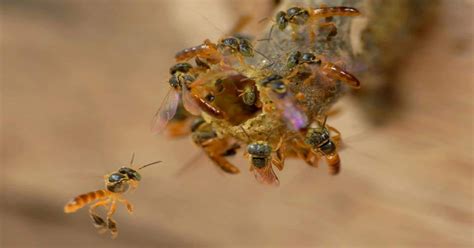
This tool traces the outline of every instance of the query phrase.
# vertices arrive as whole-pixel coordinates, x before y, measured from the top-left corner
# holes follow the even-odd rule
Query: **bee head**
[[[280,30],[284,30],[288,25],[288,22],[287,13],[283,11],[279,11],[276,15],[276,23],[278,27]]]

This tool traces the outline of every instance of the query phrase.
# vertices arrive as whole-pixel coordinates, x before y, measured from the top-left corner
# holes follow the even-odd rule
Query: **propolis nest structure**
[[[167,126],[170,134],[175,137],[186,133],[191,129],[193,142],[200,146],[214,163],[228,173],[238,173],[239,169],[228,161],[226,157],[236,154],[238,148],[245,147],[244,155],[248,157],[251,170],[259,182],[277,186],[279,182],[272,166],[282,171],[286,157],[298,157],[311,166],[317,166],[320,160],[326,160],[331,174],[336,175],[340,169],[340,159],[338,153],[341,140],[340,133],[326,122],[329,109],[349,88],[360,88],[360,82],[350,71],[353,52],[350,47],[338,37],[354,37],[350,25],[340,25],[342,19],[358,18],[362,14],[355,8],[348,6],[290,6],[276,14],[265,36],[252,39],[240,34],[234,34],[214,42],[206,40],[200,45],[182,50],[176,54],[177,64],[170,68],[170,91],[156,115],[154,121],[154,129],[159,132]]]

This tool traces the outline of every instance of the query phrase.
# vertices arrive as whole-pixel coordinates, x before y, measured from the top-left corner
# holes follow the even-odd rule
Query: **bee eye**
[[[129,179],[138,180],[138,182],[141,178],[140,174],[136,171],[130,168],[126,167],[123,167],[119,169],[119,173],[121,173],[123,175],[127,175],[127,176]]]
[[[272,83],[271,87],[274,92],[280,94],[285,94],[287,90],[286,91],[286,86],[283,82],[279,81]]]
[[[134,171],[136,172],[133,172],[133,177],[130,177],[133,179],[137,181],[140,181],[141,180],[141,176],[138,172]]]
[[[209,102],[213,102],[215,100],[215,96],[209,93],[209,94],[205,96],[205,99]]]

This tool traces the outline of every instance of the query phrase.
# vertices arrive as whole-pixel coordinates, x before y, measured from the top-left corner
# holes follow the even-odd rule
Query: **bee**
[[[241,94],[238,96],[242,97],[243,102],[247,105],[252,106],[256,104],[258,99],[258,91],[254,85],[249,84],[249,85],[244,86],[244,89],[239,91],[241,91]]]
[[[180,98],[186,111],[194,115],[198,115],[202,112],[196,101],[197,97],[192,95],[190,92],[191,83],[195,81],[196,77],[193,73],[193,67],[188,63],[178,63],[170,68],[170,72],[171,76],[168,82],[170,86],[169,90],[162,102],[153,119],[152,124],[152,131],[156,133],[163,131],[167,124],[175,115],[177,111],[180,100]]]
[[[309,24],[310,28],[310,36],[312,41],[314,41],[315,34],[312,26],[313,26],[316,21],[322,18],[330,18],[334,16],[347,16],[351,17],[360,15],[360,13],[356,8],[340,6],[336,7],[326,7],[324,6],[319,8],[308,8],[292,7],[284,11],[280,11],[276,14],[275,19],[275,24],[271,27],[268,40],[272,39],[271,38],[271,34],[275,25],[277,26],[280,31],[284,31],[290,24],[293,30],[294,35],[297,27]],[[328,25],[333,25],[331,24],[325,24]]]
[[[274,165],[280,170],[282,170],[284,162],[281,153],[280,148],[282,139],[275,150],[277,155],[273,157],[273,149],[271,145],[268,141],[264,141],[260,140],[260,141],[251,142],[251,143],[247,145],[247,149],[246,153],[248,154],[250,166],[250,170],[254,173],[256,180],[260,183],[273,186],[279,186],[279,180],[272,167]],[[250,137],[241,125],[241,129],[250,141]]]
[[[308,125],[308,118],[307,116],[301,107],[297,105],[296,100],[292,93],[288,90],[287,85],[284,81],[283,77],[276,74],[274,74],[265,78],[259,82],[262,86],[268,89],[266,93],[271,100],[276,106],[276,108],[282,112],[282,115],[287,122],[288,126],[291,130],[300,130]]]
[[[192,134],[192,138],[195,144],[201,147],[209,158],[220,168],[225,172],[232,174],[236,174],[241,171],[234,165],[228,161],[225,157],[234,154],[239,147],[235,146],[235,144],[229,146],[228,138],[220,138],[212,127],[212,125],[208,123],[202,118],[197,118],[193,123],[191,128]]]
[[[263,57],[270,61],[265,55],[254,49],[254,48],[249,39],[242,37],[230,36],[220,39],[216,44],[207,39],[200,45],[184,49],[178,52],[175,56],[176,61],[180,62],[187,61],[193,58],[198,58],[206,60],[210,64],[219,64],[222,66],[233,66],[233,58],[237,58],[241,66],[247,66],[243,59],[246,57],[254,57],[255,53],[259,54]]]
[[[203,59],[205,59],[208,63],[213,64],[217,64],[221,61],[222,57],[220,53],[216,44],[212,42],[207,38],[202,44],[188,48],[186,48],[176,53],[175,58],[177,62],[187,61],[193,58],[197,57]]]
[[[199,100],[197,102],[204,113],[216,119],[227,121],[233,125],[237,125],[256,115],[262,107],[260,102],[254,81],[244,76],[235,70],[222,68],[218,69],[214,68],[205,74],[193,83],[192,94],[196,96]]]
[[[340,169],[340,159],[337,150],[337,145],[340,141],[340,132],[334,128],[326,125],[327,115],[322,124],[315,128],[309,128],[306,134],[305,143],[309,145],[315,153],[320,155],[326,158],[328,165],[330,169],[330,174],[335,175],[339,173]],[[336,132],[335,136],[331,137],[329,130]]]
[[[113,238],[116,238],[118,234],[118,229],[116,223],[112,218],[112,217],[116,210],[116,206],[117,202],[123,203],[126,206],[129,213],[133,213],[133,206],[123,196],[130,188],[135,189],[137,188],[140,180],[141,180],[141,175],[137,172],[143,168],[162,162],[158,161],[141,166],[137,169],[133,169],[132,167],[134,156],[133,154],[129,167],[122,167],[115,172],[104,176],[105,182],[105,189],[95,191],[77,196],[67,203],[64,208],[64,213],[72,213],[97,200],[89,209],[89,214],[93,222],[93,224],[101,233],[106,231],[108,228]],[[96,213],[96,208],[103,205],[108,211],[105,220]]]
[[[353,75],[343,69],[339,66],[333,63],[326,61],[322,60],[320,56],[319,57],[312,53],[302,53],[298,51],[294,51],[289,54],[287,61],[287,68],[293,71],[288,77],[291,77],[299,71],[293,69],[300,65],[316,65],[320,72],[327,77],[335,80],[339,80],[345,83],[351,87],[356,89],[360,88],[360,81]],[[310,77],[305,81],[309,82],[315,77]]]

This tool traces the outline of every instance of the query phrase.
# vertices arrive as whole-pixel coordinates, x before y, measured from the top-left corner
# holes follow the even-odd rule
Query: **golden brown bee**
[[[277,186],[280,184],[278,178],[273,170],[272,165],[272,148],[267,142],[263,141],[258,141],[253,143],[252,143],[247,146],[247,153],[249,154],[249,158],[251,167],[251,171],[253,171],[256,178],[258,182],[265,184]]]
[[[196,97],[191,95],[190,90],[190,86],[193,81],[195,81],[197,75],[193,74],[193,66],[188,63],[178,63],[170,68],[170,72],[171,76],[168,82],[170,86],[170,88],[154,117],[152,123],[152,132],[158,133],[164,130],[167,124],[176,114],[180,101],[182,102],[185,110],[194,115],[199,115],[201,111],[196,102]]]
[[[202,147],[207,156],[219,167],[224,171],[228,173],[233,174],[239,173],[240,170],[226,159],[225,156],[233,155],[238,148],[235,144],[229,145],[228,139],[219,137],[210,124],[205,122],[203,118],[197,118],[193,123],[191,128],[192,134],[192,138],[195,144]]]
[[[330,174],[334,175],[339,173],[340,169],[340,159],[337,150],[337,145],[340,141],[340,135],[339,131],[334,128],[330,127],[326,125],[326,118],[322,124],[315,128],[309,128],[306,134],[305,143],[309,145],[313,150],[316,153],[326,158],[328,165],[330,169]],[[335,136],[331,137],[329,130],[336,132]]]
[[[278,144],[276,149],[274,151],[271,145],[268,141],[258,140],[247,145],[247,153],[249,157],[250,169],[253,172],[256,179],[260,183],[274,186],[278,186],[279,182],[278,178],[273,169],[274,164],[279,170],[283,170],[284,161],[284,157],[281,155],[280,150],[281,142]],[[246,135],[249,140],[251,140],[250,136],[242,126],[241,128],[242,132]]]
[[[93,225],[101,232],[105,232],[107,229],[111,232],[112,238],[116,238],[118,234],[118,231],[116,223],[112,218],[112,217],[116,210],[116,206],[117,202],[123,203],[126,206],[129,213],[133,213],[133,207],[123,196],[130,188],[137,189],[141,176],[138,171],[148,166],[162,162],[158,161],[144,165],[136,169],[131,169],[134,157],[133,155],[130,163],[130,167],[122,167],[117,171],[104,176],[105,182],[105,189],[87,193],[77,196],[67,203],[64,208],[64,213],[72,213],[97,200],[99,200],[89,207],[89,214],[93,222]],[[96,213],[96,208],[103,205],[107,210],[106,221]]]
[[[244,57],[253,57],[256,51],[249,40],[243,37],[237,37],[231,36],[219,40],[216,44],[212,42],[208,39],[205,40],[203,44],[189,48],[184,49],[178,52],[175,57],[176,61],[180,62],[189,60],[195,58],[203,59],[210,64],[219,64],[222,66],[226,65],[230,66],[234,65],[233,58],[237,58],[240,64],[241,65],[245,66]]]
[[[327,7],[323,6],[319,8],[310,8],[292,7],[284,11],[280,11],[276,14],[275,19],[275,24],[271,28],[269,35],[269,41],[271,38],[271,34],[275,25],[278,27],[279,30],[284,31],[289,24],[295,33],[297,26],[309,25],[309,30],[310,36],[312,41],[314,41],[315,35],[313,25],[320,19],[325,18],[329,18],[335,16],[349,16],[351,17],[360,15],[360,13],[357,9],[350,7],[339,6],[335,7]],[[327,22],[323,25],[334,27],[334,23]],[[333,31],[331,35],[335,35]]]
[[[238,96],[241,96],[243,101],[246,105],[252,106],[256,104],[258,99],[258,92],[255,86],[256,85],[249,85],[251,84],[244,86],[244,88],[245,89],[241,90],[241,94]]]
[[[287,68],[294,71],[287,77],[290,77],[299,72],[296,70],[292,70],[296,67],[300,65],[315,65],[320,72],[327,77],[334,80],[339,80],[356,89],[360,88],[360,81],[354,76],[340,67],[333,63],[325,61],[319,55],[319,57],[312,53],[302,53],[298,51],[294,51],[289,54],[287,61]],[[310,77],[305,81],[310,81],[314,78]],[[317,73],[317,71],[312,73]]]

